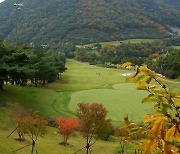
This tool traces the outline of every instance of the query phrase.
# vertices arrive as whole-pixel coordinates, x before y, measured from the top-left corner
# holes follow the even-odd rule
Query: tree
[[[101,128],[101,133],[99,137],[102,141],[103,140],[108,141],[111,135],[114,135],[114,128],[112,124],[112,120],[111,119],[107,119],[105,122],[105,125],[104,123],[102,130]]]
[[[78,126],[78,121],[72,117],[71,117],[67,119],[59,119],[57,120],[58,128],[59,132],[63,135],[63,140],[62,144],[66,146],[67,145],[67,141],[70,136],[71,136],[73,132]]]
[[[7,63],[6,62],[8,57],[8,53],[9,54],[7,49],[5,45],[5,42],[1,41],[0,42],[0,90],[4,89],[3,88],[3,85],[6,80],[7,82],[8,76],[8,71],[9,73],[8,68],[9,68]]]
[[[64,72],[66,70],[65,63],[66,62],[64,54],[58,52],[56,53],[48,51],[40,46],[36,46],[30,51],[28,47],[24,45],[15,46],[13,45],[8,44],[2,41],[0,41],[0,89],[4,88],[3,87],[4,82],[9,82],[14,85],[26,86],[28,81],[31,80],[31,83],[36,85],[35,86],[48,84],[49,82],[53,82],[58,78],[60,78],[60,74]]]
[[[46,134],[47,132],[46,127],[47,121],[43,118],[39,117],[37,114],[37,112],[29,111],[26,116],[22,117],[20,117],[15,121],[17,122],[19,131],[23,134],[27,134],[30,138],[31,140],[31,144],[29,144],[24,147],[18,149],[13,152],[18,151],[29,146],[31,146],[32,147],[31,154],[36,153],[36,154],[38,153],[36,147],[36,143],[38,139],[39,136],[42,136]]]
[[[131,121],[130,121],[128,116],[127,116],[125,117],[124,118],[124,124],[122,124],[122,125],[115,128],[115,136],[118,137],[120,144],[120,149],[121,147],[120,153],[124,154],[123,153],[125,152],[125,145],[129,142],[135,141],[136,145],[138,141],[145,138],[147,136],[145,135],[146,129],[142,126],[137,124]],[[140,150],[139,147],[140,147],[138,143],[138,150]],[[137,145],[136,146],[137,148]]]
[[[60,52],[54,52],[53,55],[55,59],[55,65],[59,73],[58,74],[57,78],[60,79],[61,78],[61,74],[68,68],[65,67],[66,59],[64,54]]]
[[[71,43],[66,43],[62,42],[59,44],[59,48],[60,52],[63,52],[67,58],[73,58],[74,57],[74,53],[76,50],[76,46]]]
[[[145,116],[145,122],[149,124],[149,130],[148,138],[145,142],[145,154],[150,154],[154,151],[158,150],[162,153],[167,154],[176,154],[179,152],[180,134],[180,94],[172,92],[163,82],[163,78],[165,77],[152,71],[146,67],[142,66],[137,69],[136,75],[132,78],[128,78],[127,81],[134,81],[138,86],[136,87],[140,90],[145,90],[149,92],[150,94],[141,102],[146,103],[155,103],[154,107],[155,111],[155,113],[153,114],[149,114]]]
[[[97,49],[99,52],[100,50],[102,47],[103,46],[99,43],[97,43],[92,46]]]
[[[120,65],[125,68],[129,66],[130,66],[134,65],[130,62],[126,62]]]
[[[79,120],[79,130],[83,137],[86,141],[86,146],[79,150],[79,151],[85,148],[86,148],[86,153],[89,154],[87,153],[91,152],[91,147],[97,140],[101,135],[103,133],[102,128],[103,130],[105,123],[106,125],[106,119],[105,119],[107,114],[107,110],[104,108],[102,104],[92,103],[93,104],[86,103],[88,104],[83,103],[79,103],[78,105],[77,112],[77,116]],[[92,142],[93,138],[95,140]]]
[[[12,84],[14,84],[24,86],[26,85],[29,77],[29,69],[28,64],[29,66],[28,62],[29,62],[28,52],[26,52],[23,48],[22,50],[19,46],[19,48],[15,48],[11,50],[11,55],[9,56],[9,60],[7,62],[10,68],[9,71],[9,77]]]
[[[165,54],[164,54],[158,59],[156,63],[157,63],[156,69],[157,68],[159,68],[159,73],[161,73],[167,77],[171,78],[175,78],[179,76],[180,74],[180,60],[179,62],[180,56],[180,50],[175,50],[169,53]],[[171,72],[171,74],[167,73],[170,72]]]
[[[115,134],[113,134],[117,137],[118,137],[120,145],[120,151],[118,151],[122,154],[124,154],[125,150],[125,145],[128,141],[130,136],[129,137],[129,132],[126,128],[122,127],[116,127],[114,130]]]

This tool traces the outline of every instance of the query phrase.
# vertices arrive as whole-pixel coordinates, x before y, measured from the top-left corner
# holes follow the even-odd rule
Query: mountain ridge
[[[39,1],[35,0],[6,0],[0,4],[0,39],[5,39],[11,42],[15,42],[16,36],[20,42],[27,43],[34,42],[42,44],[47,44],[58,48],[60,42],[71,42],[75,44],[81,44],[104,41],[121,40],[131,38],[157,38],[170,37],[169,32],[172,32],[169,26],[176,27],[180,27],[180,4],[180,0],[153,0],[149,1],[143,0],[43,0]],[[15,3],[21,3],[25,5],[19,12],[13,5]]]

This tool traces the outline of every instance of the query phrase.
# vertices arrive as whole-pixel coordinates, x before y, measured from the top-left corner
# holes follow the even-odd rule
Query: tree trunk
[[[34,146],[32,144],[32,147],[31,154],[33,154],[34,150]]]
[[[60,80],[60,77],[58,72],[57,79]]]
[[[89,137],[87,135],[86,142],[86,154],[90,153],[89,152],[89,147],[90,149],[89,142]]]
[[[89,152],[89,144],[87,144],[86,149],[86,154],[90,153]]]
[[[0,81],[0,90],[3,90],[3,87],[4,81]]]
[[[35,77],[35,87],[37,87],[37,79]]]
[[[124,143],[122,142],[120,142],[121,148],[121,153],[124,154]]]
[[[42,86],[44,86],[46,82],[45,81],[44,79],[42,82]]]
[[[19,139],[20,141],[24,141],[25,140],[24,136],[22,132],[18,131]]]
[[[35,153],[34,152],[35,146],[35,142],[32,138],[32,147],[31,154]]]

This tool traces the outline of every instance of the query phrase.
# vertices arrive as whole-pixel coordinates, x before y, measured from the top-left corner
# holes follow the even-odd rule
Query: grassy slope
[[[20,110],[24,108],[31,108],[40,111],[40,113],[46,116],[50,116],[54,117],[59,116],[69,116],[72,112],[68,108],[68,103],[70,100],[71,94],[82,90],[95,89],[104,87],[104,85],[113,84],[121,82],[124,82],[124,78],[120,76],[120,74],[128,71],[118,71],[113,69],[109,69],[101,68],[78,62],[71,60],[67,63],[68,71],[63,74],[63,79],[59,82],[51,84],[47,87],[41,88],[43,87],[34,88],[36,87],[22,87],[7,85],[5,85],[5,89],[0,94],[0,102],[5,102],[8,104],[4,107],[0,107],[0,143],[1,141],[0,149],[0,153],[5,154],[10,154],[14,150],[23,146],[27,143],[20,143],[14,140],[17,136],[15,133],[10,138],[6,139],[6,136],[13,130],[13,126],[11,121],[11,117],[15,117],[16,113]],[[46,134],[45,138],[40,138],[38,145],[38,149],[39,153],[47,154],[52,152],[55,153],[72,153],[74,152],[83,146],[84,142],[79,135],[72,138],[69,142],[71,146],[65,147],[58,145],[61,140],[60,136],[53,134],[57,130],[53,128],[49,128],[50,133]],[[93,148],[96,152],[101,153],[105,151],[109,154],[114,152],[118,146],[118,142],[113,141],[109,142],[98,141]],[[27,153],[30,151],[30,147],[16,153],[22,154]],[[103,80],[97,73],[103,74]]]
[[[124,83],[125,77],[120,76],[123,73],[131,72],[133,71],[109,69],[92,66],[84,63],[80,63],[73,60],[69,60],[67,64],[68,70],[63,75],[63,79],[44,88],[40,87],[37,88],[33,87],[19,87],[15,86],[5,85],[5,90],[0,93],[0,102],[5,102],[8,104],[4,107],[0,107],[0,153],[3,154],[11,154],[14,149],[21,147],[26,143],[19,143],[13,139],[18,136],[15,134],[8,139],[5,137],[13,130],[13,126],[10,118],[15,116],[17,111],[24,108],[32,108],[36,110],[40,111],[40,114],[50,117],[64,116],[68,116],[75,111],[76,105],[79,101],[88,101],[86,102],[97,101],[103,103],[107,107],[109,111],[108,116],[116,120],[120,120],[125,114],[129,112],[129,116],[137,120],[142,114],[140,110],[141,108],[143,113],[147,108],[139,102],[134,101],[138,104],[132,105],[132,101],[136,100],[140,101],[141,99],[139,97],[143,98],[146,94],[141,91],[134,90],[134,85]],[[70,146],[64,147],[57,144],[62,140],[60,136],[53,134],[57,130],[53,128],[49,128],[50,133],[46,134],[45,138],[41,138],[38,143],[38,147],[39,153],[47,154],[52,153],[62,153],[62,154],[74,152],[84,145],[82,138],[78,135],[69,140]],[[112,141],[108,142],[98,141],[93,148],[95,153],[105,153],[109,154],[114,153],[118,146],[118,142]],[[21,151],[17,152],[17,154],[24,154],[29,152],[28,148]]]
[[[180,49],[180,46],[173,46],[173,48],[178,49]]]
[[[146,114],[148,110],[150,113],[150,110],[152,106],[152,104],[141,104],[142,99],[144,98],[147,93],[140,91],[135,90],[135,85],[130,83],[128,84],[120,83],[122,84],[117,84],[115,85],[111,88],[98,89],[88,90],[77,92],[72,95],[72,98],[70,103],[70,107],[73,111],[74,110],[79,102],[94,102],[103,103],[103,105],[107,108],[108,112],[108,117],[111,118],[116,121],[121,121],[127,114],[133,120],[138,122],[138,121],[142,120],[142,116]]]
[[[107,45],[112,45],[116,46],[121,44],[121,42],[126,43],[143,43],[155,41],[157,39],[129,39],[122,41],[118,41],[104,42],[100,42],[100,43],[102,46]],[[79,45],[77,45],[77,47],[82,47]],[[93,45],[91,44],[86,44],[89,45]]]
[[[56,131],[58,131],[54,128],[48,128],[48,134],[43,137],[40,137],[38,141],[37,148],[39,153],[42,154],[71,154],[80,149],[85,145],[85,140],[82,139],[80,135],[76,134],[71,138],[69,140],[70,145],[65,147],[59,144],[62,140],[62,136],[55,134]],[[19,142],[15,140],[17,138],[17,134],[15,132],[11,137],[7,138],[6,137],[8,134],[9,136],[10,131],[5,130],[1,130],[0,137],[0,153],[3,154],[13,154],[12,150],[13,151],[26,145],[29,144],[29,140],[30,141],[28,137],[26,137],[27,141],[25,142]],[[107,142],[103,141],[97,141],[97,143],[93,146],[93,150],[95,153],[102,154],[114,154],[119,145],[117,144],[119,144],[116,140],[112,140]],[[26,148],[21,150],[15,153],[18,154],[30,154],[31,148],[29,147]],[[85,153],[84,149],[83,151],[78,154],[83,154]]]
[[[116,46],[122,44],[119,42],[128,43],[142,43],[151,42],[155,40],[156,39],[127,39],[129,40],[119,41],[106,42],[102,42],[100,43],[104,46],[105,45],[115,45]]]

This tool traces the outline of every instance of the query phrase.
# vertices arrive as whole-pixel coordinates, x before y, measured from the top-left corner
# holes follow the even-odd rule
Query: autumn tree
[[[105,124],[106,124],[106,119],[105,119],[107,114],[107,110],[104,108],[102,104],[92,103],[93,104],[86,103],[79,103],[78,105],[77,112],[77,116],[79,119],[79,130],[83,137],[86,141],[86,146],[79,150],[79,151],[85,148],[86,148],[86,154],[91,153],[91,149],[92,145],[94,145],[97,140],[103,132],[102,129],[103,129]],[[76,154],[78,152],[77,150]]]
[[[134,65],[130,62],[126,62],[120,65],[125,68],[129,66],[130,66]]]
[[[58,127],[59,132],[63,135],[63,140],[62,144],[66,146],[67,145],[67,141],[70,136],[71,136],[73,132],[78,126],[78,121],[72,117],[71,117],[67,119],[66,118],[62,119],[58,119],[57,121]]]
[[[114,135],[118,138],[120,145],[120,151],[118,151],[122,154],[125,152],[125,144],[128,142],[129,138],[129,133],[127,129],[119,126],[117,127],[115,127],[114,130]]]
[[[47,121],[43,118],[39,117],[37,114],[37,112],[29,111],[26,116],[18,118],[17,121],[19,131],[23,134],[27,134],[30,138],[31,140],[31,144],[29,144],[25,146],[14,151],[18,151],[29,146],[31,146],[32,147],[31,154],[36,153],[38,153],[36,147],[36,143],[38,139],[39,136],[42,136],[46,134],[47,132],[46,127]]]
[[[21,117],[22,118],[17,118],[15,119],[17,126],[17,131],[19,138],[20,141],[23,141],[25,139],[24,136],[27,132],[26,133],[26,129],[24,129],[25,120],[24,122],[25,119]]]
[[[16,118],[15,120],[16,124],[12,121],[13,124],[15,128],[7,137],[8,139],[16,130],[17,132],[17,133],[19,137],[19,138],[16,139],[20,141],[25,141],[24,135],[26,134],[26,133],[23,128],[23,125],[24,123],[22,118]],[[16,125],[17,123],[17,127]]]
[[[123,153],[125,152],[125,145],[129,142],[133,142],[131,141],[135,142],[135,148],[136,146],[135,152],[138,146],[138,151],[140,146],[140,144],[137,144],[137,140],[138,141],[146,137],[145,132],[146,134],[146,129],[145,127],[140,125],[141,124],[137,124],[130,120],[128,116],[127,116],[125,117],[124,118],[124,122],[121,126],[115,127],[114,135],[117,137],[118,137],[120,145],[120,153],[124,154]]]
[[[155,113],[153,114],[149,114],[145,116],[145,122],[148,123],[149,127],[148,136],[147,140],[145,142],[145,154],[150,154],[154,152],[154,151],[158,151],[165,154],[176,154],[180,152],[179,150],[180,138],[180,94],[172,92],[163,82],[163,76],[152,71],[146,67],[142,66],[137,69],[136,75],[132,78],[128,78],[127,81],[133,81],[137,84],[137,88],[140,90],[145,90],[149,92],[150,94],[141,102],[146,103],[155,103],[154,107],[155,111]]]

